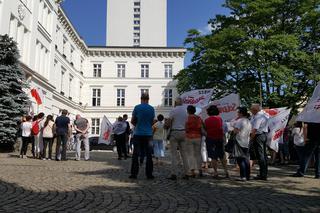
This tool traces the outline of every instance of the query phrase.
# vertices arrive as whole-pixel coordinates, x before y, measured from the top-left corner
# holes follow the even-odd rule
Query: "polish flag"
[[[42,99],[39,92],[36,88],[32,88],[34,89],[31,89],[31,93],[32,97],[34,97],[38,105],[41,105],[42,103]]]

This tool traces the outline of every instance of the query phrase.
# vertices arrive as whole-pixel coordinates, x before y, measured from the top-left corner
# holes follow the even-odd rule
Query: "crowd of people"
[[[166,149],[166,140],[170,143],[169,150],[171,158],[170,180],[177,180],[181,163],[183,172],[182,178],[186,179],[198,177],[202,177],[209,167],[213,169],[212,176],[218,178],[218,162],[221,162],[224,173],[223,177],[229,178],[229,173],[227,165],[228,160],[232,159],[238,166],[240,173],[239,181],[247,181],[251,179],[251,169],[254,162],[259,164],[259,174],[252,179],[267,181],[268,177],[268,148],[267,144],[268,126],[268,117],[262,110],[260,104],[252,104],[250,112],[244,107],[238,107],[238,117],[227,125],[222,119],[217,106],[213,105],[207,108],[207,118],[203,119],[196,114],[196,109],[194,105],[184,106],[180,97],[175,100],[175,106],[171,111],[167,119],[161,114],[156,116],[154,108],[148,104],[149,100],[149,94],[142,94],[141,103],[135,107],[132,113],[131,124],[127,121],[128,115],[119,116],[113,126],[113,138],[116,144],[118,156],[118,160],[126,159],[132,154],[131,174],[129,178],[136,179],[141,166],[146,158],[145,174],[148,179],[153,179],[153,158],[156,164],[161,165]],[[21,137],[20,158],[26,158],[28,144],[32,144],[32,157],[47,160],[67,160],[66,154],[68,141],[73,137],[76,142],[75,160],[81,160],[81,142],[85,147],[84,159],[89,160],[90,156],[89,139],[89,121],[77,114],[75,121],[71,123],[67,110],[62,110],[61,115],[54,120],[52,115],[45,116],[43,112],[33,117],[25,116],[19,126],[18,137]],[[315,178],[319,178],[320,172],[320,136],[318,132],[320,128],[320,123],[307,123],[297,122],[293,129],[286,128],[284,135],[284,140],[279,145],[280,160],[283,164],[287,158],[285,151],[288,138],[292,135],[299,162],[299,167],[293,177],[303,177],[312,158],[315,162]],[[56,139],[55,156],[52,155],[54,137]],[[271,152],[271,159],[270,164],[274,164],[276,155]]]
[[[54,120],[52,115],[47,115],[46,118],[44,113],[40,113],[32,118],[29,115],[22,118],[17,132],[17,138],[21,139],[20,148],[20,158],[27,158],[28,145],[32,143],[32,148],[31,150],[33,158],[45,160],[67,160],[66,152],[67,150],[67,145],[71,138],[75,137],[76,141],[76,145],[75,160],[80,160],[81,154],[81,142],[83,142],[85,149],[84,159],[89,161],[89,142],[88,138],[89,134],[88,130],[90,128],[88,120],[77,114],[74,123],[71,123],[67,110],[62,110],[62,114]],[[52,156],[54,138],[56,139],[55,156]]]
[[[208,119],[203,120],[196,114],[196,108],[190,104],[187,108],[183,106],[181,97],[175,100],[175,106],[170,113],[169,117],[164,119],[163,115],[158,115],[156,121],[154,121],[155,114],[154,110],[148,103],[149,98],[148,94],[141,95],[141,104],[137,105],[134,109],[131,122],[135,127],[132,133],[132,139],[134,147],[133,152],[130,178],[136,179],[139,171],[139,156],[141,164],[141,158],[146,157],[146,175],[148,179],[153,179],[153,155],[158,163],[159,159],[164,156],[164,140],[170,141],[171,165],[171,174],[168,179],[173,180],[177,180],[178,176],[179,164],[180,158],[183,166],[183,179],[188,179],[192,177],[199,177],[203,176],[203,170],[208,167],[207,158],[211,159],[210,163],[213,170],[212,177],[218,177],[218,162],[220,161],[224,170],[224,175],[227,179],[229,176],[227,165],[228,158],[234,160],[238,165],[240,172],[239,181],[246,181],[251,179],[251,169],[254,162],[257,162],[259,166],[259,174],[252,179],[266,181],[268,178],[268,152],[267,139],[269,130],[268,127],[268,115],[264,113],[259,104],[252,104],[250,112],[244,107],[238,107],[238,117],[228,125],[224,123],[220,115],[217,106],[211,105],[207,110]],[[317,132],[320,128],[320,123],[305,123],[297,122],[294,129],[292,131],[292,135],[299,158],[299,167],[296,173],[292,175],[295,177],[303,177],[306,172],[311,158],[314,157],[315,173],[315,178],[319,178],[320,172],[320,147],[320,136]],[[279,144],[280,148],[279,152],[283,152],[283,145]]]

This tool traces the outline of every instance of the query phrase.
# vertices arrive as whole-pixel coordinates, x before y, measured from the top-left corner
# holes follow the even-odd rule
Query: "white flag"
[[[283,142],[283,134],[285,129],[288,122],[291,109],[281,108],[276,108],[274,109],[263,110],[265,111],[265,113],[269,115],[268,126],[270,131],[268,135],[268,146],[275,151],[278,152],[278,146],[279,142]]]
[[[312,96],[303,110],[297,117],[296,121],[315,123],[320,123],[320,81],[314,91]]]
[[[209,102],[213,93],[213,89],[200,89],[198,90],[194,90],[187,92],[183,93],[180,97],[182,98],[183,104],[184,105],[193,105],[196,107],[202,108],[208,105]]]
[[[110,121],[108,120],[106,116],[104,116],[102,120],[101,127],[101,131],[99,139],[98,144],[105,144],[109,145],[111,142],[112,129],[112,125]]]
[[[237,109],[240,105],[240,98],[238,94],[230,94],[220,99],[212,101],[208,106],[204,107],[201,114],[201,117],[204,121],[207,117],[208,119],[207,111],[206,111],[208,107],[212,105],[216,105],[218,107],[220,114],[220,115],[224,122],[229,122],[237,117]]]

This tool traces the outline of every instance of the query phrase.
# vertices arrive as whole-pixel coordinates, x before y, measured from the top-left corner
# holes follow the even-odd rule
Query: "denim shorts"
[[[222,159],[223,159],[225,154],[224,149],[224,143],[222,139],[213,139],[207,138],[206,140],[206,144],[208,155],[208,157],[215,160]]]

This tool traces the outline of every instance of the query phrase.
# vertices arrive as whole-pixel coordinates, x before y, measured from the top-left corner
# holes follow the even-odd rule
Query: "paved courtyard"
[[[117,161],[115,154],[110,152],[91,152],[91,161],[77,161],[69,160],[64,162],[33,160],[35,159],[19,159],[16,154],[0,154],[0,212],[162,212],[166,213],[173,212],[297,212],[320,212],[320,181],[313,178],[312,174],[303,178],[297,178],[287,177],[293,172],[294,167],[279,168],[275,167],[270,168],[270,178],[268,182],[254,181],[244,183],[233,180],[238,176],[236,169],[232,170],[230,179],[213,179],[209,177],[198,179],[172,181],[165,179],[169,175],[168,162],[161,166],[155,167],[156,180],[146,180],[141,169],[138,180],[128,180],[130,160]]]

